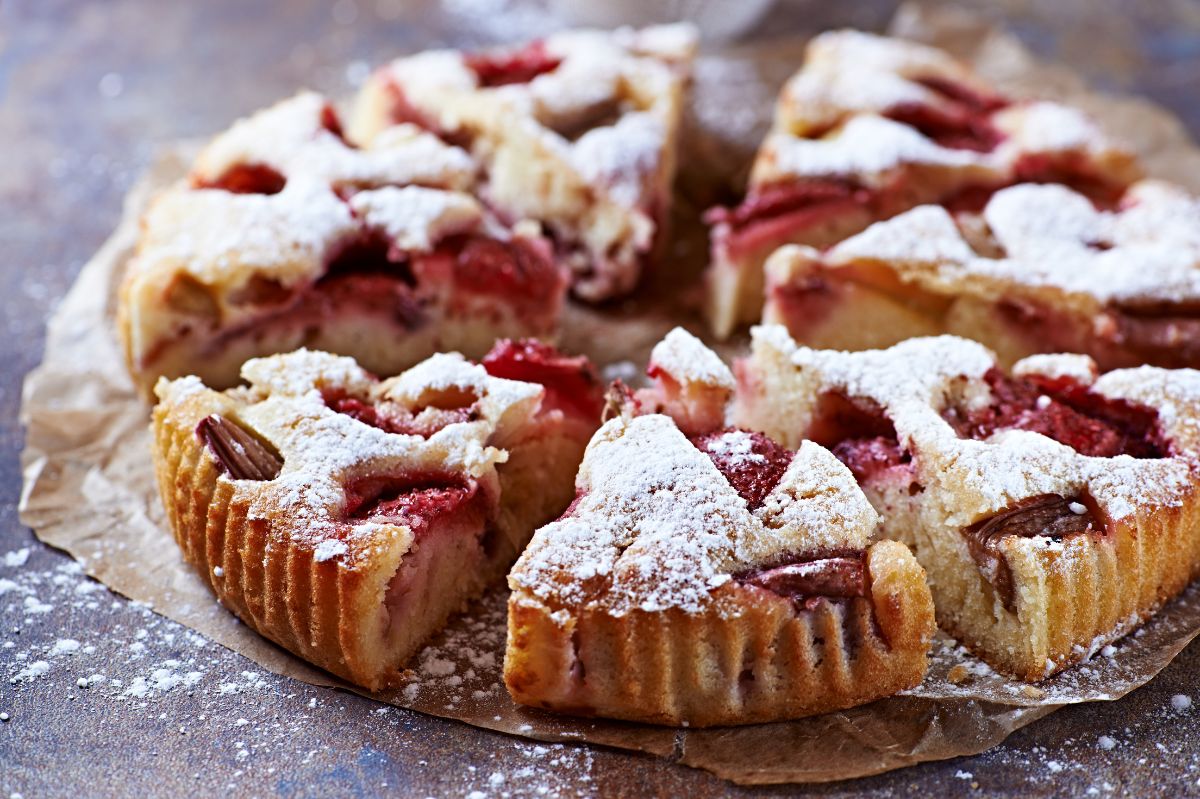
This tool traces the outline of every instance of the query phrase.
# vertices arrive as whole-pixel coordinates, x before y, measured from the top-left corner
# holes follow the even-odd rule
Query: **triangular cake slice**
[[[768,259],[764,322],[784,324],[795,339],[817,348],[852,349],[886,347],[910,337],[948,333],[979,340],[997,353],[1003,366],[1038,352],[1076,352],[1091,355],[1102,371],[1145,364],[1172,367],[1200,367],[1200,202],[1182,189],[1155,180],[1135,183],[1112,210],[1098,209],[1089,198],[1062,185],[1023,184],[997,191],[980,211],[951,211],[935,205],[923,206],[877,224],[822,253],[806,246],[783,247]]]
[[[348,358],[306,350],[249,361],[241,371],[249,386],[218,393],[194,377],[160,381],[153,418],[154,460],[168,524],[184,554],[221,601],[250,627],[301,657],[356,684],[373,690],[399,684],[402,666],[446,620],[503,574],[538,526],[558,515],[571,502],[573,477],[587,441],[600,422],[600,385],[585,358],[568,358],[537,342],[505,342],[477,365],[456,354],[438,354],[398,376],[380,382]]]
[[[961,62],[942,51],[924,45],[853,31],[835,31],[816,36],[808,47],[803,66],[782,89],[772,127],[755,160],[746,197],[738,207],[711,210],[712,250],[708,282],[708,313],[715,333],[724,337],[743,324],[759,321],[763,298],[763,263],[774,250],[788,242],[824,248],[874,223],[927,202],[976,209],[995,189],[1021,182],[1060,183],[1079,190],[1100,203],[1108,204],[1141,174],[1131,152],[1108,139],[1082,111],[1057,103],[1006,98]]]
[[[932,602],[923,571],[903,544],[872,541],[879,519],[847,470],[828,450],[806,441],[791,451],[763,434],[725,427],[720,418],[734,381],[718,357],[680,329],[655,348],[655,368],[679,382],[707,381],[702,390],[687,395],[625,395],[621,414],[607,422],[590,442],[577,479],[575,502],[562,518],[540,529],[510,574],[509,627],[504,679],[516,702],[563,712],[669,724],[700,725],[735,724],[791,718],[858,705],[920,683],[934,626]]]
[[[555,264],[549,244],[530,223],[507,225],[472,193],[477,165],[468,154],[411,125],[394,126],[363,149],[347,143],[333,107],[321,96],[305,92],[237,123],[202,150],[188,178],[156,198],[144,216],[136,253],[129,262],[121,292],[118,322],[131,375],[147,396],[158,378],[196,374],[218,389],[235,384],[244,360],[306,346],[353,356],[371,371],[391,375],[438,351],[457,350],[475,358],[484,355],[498,337],[554,337],[567,286],[565,272]]]
[[[909,340],[886,350],[846,352],[797,347],[781,326],[755,327],[751,354],[737,364],[738,390],[732,421],[794,447],[805,438],[827,446],[849,467],[883,519],[881,535],[909,544],[929,575],[940,625],[997,669],[1035,682],[1083,659],[1133,629],[1184,588],[1200,571],[1200,504],[1196,474],[1200,453],[1200,372],[1149,367],[1112,371],[1099,377],[1093,360],[1081,355],[1038,355],[1018,362],[1010,373],[1000,370],[993,354],[979,343],[950,336]]]
[[[571,271],[574,294],[585,300],[602,300],[629,293],[663,239],[670,210],[679,123],[696,42],[695,30],[685,24],[636,30],[560,32],[522,46],[471,53],[443,49],[401,58],[375,72],[361,92],[349,132],[357,141],[370,142],[395,123],[415,123],[469,149],[485,165],[481,192],[504,216],[539,220]]]

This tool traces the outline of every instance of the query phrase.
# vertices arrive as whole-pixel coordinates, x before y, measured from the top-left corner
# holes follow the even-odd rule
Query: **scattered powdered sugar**
[[[488,443],[500,419],[515,425],[523,412],[531,417],[544,390],[540,385],[491,377],[486,370],[456,354],[439,354],[397,376],[379,383],[348,358],[303,349],[289,354],[252,359],[243,366],[242,375],[255,391],[235,394],[244,405],[238,411],[239,419],[276,448],[285,462],[277,478],[241,488],[253,491],[250,514],[271,517],[279,507],[287,508],[291,540],[312,544],[316,561],[370,557],[403,533],[392,524],[358,524],[348,534],[343,519],[346,481],[362,473],[395,474],[421,470],[482,479],[507,458],[507,453]],[[430,392],[452,391],[474,397],[472,420],[451,423],[427,437],[391,433],[328,408],[320,392],[333,388],[354,396],[381,398],[413,408],[427,405]],[[162,392],[165,400],[173,399],[174,381]]]
[[[1173,709],[1181,712],[1189,710],[1192,704],[1192,700],[1190,696],[1182,694],[1176,694],[1171,697],[1170,703]]]
[[[4,567],[17,568],[23,566],[27,561],[31,550],[27,547],[4,553],[2,560]]]
[[[572,164],[587,181],[596,185],[607,187],[609,196],[617,203],[629,209],[644,208],[651,199],[666,137],[664,126],[660,119],[648,112],[631,112],[622,116],[615,125],[595,127],[582,136],[572,145],[570,157]]]
[[[699,613],[713,608],[712,591],[728,581],[728,575],[788,554],[863,548],[878,518],[846,468],[826,450],[810,443],[803,446],[773,491],[754,512],[706,455],[687,440],[668,416],[650,415],[610,420],[591,441],[576,482],[581,495],[572,514],[540,529],[510,574],[510,584],[541,600],[576,608],[598,601],[617,616],[635,608],[650,612],[673,608]],[[739,447],[736,435],[728,446]]]
[[[719,458],[726,459],[735,466],[740,466],[751,463],[763,463],[766,459],[764,455],[753,452],[753,438],[749,432],[734,430],[723,434],[707,442],[706,446],[709,452]]]
[[[939,206],[922,206],[872,226],[832,248],[825,258],[831,266],[851,264],[859,259],[883,260],[907,281],[937,294],[987,291],[1002,292],[1007,285],[1057,289],[1101,304],[1151,300],[1179,302],[1200,297],[1200,235],[1200,202],[1176,190],[1152,183],[1135,185],[1128,196],[1132,199],[1116,211],[1097,210],[1089,199],[1064,186],[1053,184],[1021,184],[995,192],[982,213],[1001,256],[978,254],[948,212]]]
[[[652,349],[649,364],[651,370],[660,369],[679,382],[699,383],[733,391],[735,384],[733,373],[717,354],[703,344],[697,337],[680,327],[675,327]]]
[[[301,92],[239,121],[213,140],[197,158],[195,170],[203,178],[214,180],[236,165],[253,164],[273,167],[288,179],[301,175],[330,184],[343,183],[358,186],[403,185],[410,184],[468,186],[476,167],[463,149],[445,144],[431,134],[410,126],[400,126],[362,148],[351,147],[339,136],[325,127],[326,98],[312,92]]]
[[[759,396],[741,398],[735,408],[734,423],[774,435],[786,443],[807,426],[816,398],[829,391],[874,402],[894,425],[901,445],[914,452],[919,481],[940,496],[953,497],[946,520],[950,526],[965,526],[1031,495],[1054,493],[1069,496],[1085,487],[1110,518],[1123,519],[1148,506],[1178,507],[1190,492],[1190,470],[1186,458],[1088,457],[1063,444],[1036,433],[1020,430],[1001,430],[986,441],[961,438],[940,413],[955,393],[988,395],[982,376],[996,364],[992,353],[980,344],[951,336],[911,339],[886,350],[847,352],[814,350],[796,345],[781,325],[764,325],[752,330],[752,354],[744,366],[752,379],[770,381],[775,390],[789,397],[786,403]],[[1145,379],[1145,366],[1140,370],[1120,370],[1101,377],[1094,388],[1107,396],[1127,398],[1159,409],[1169,432],[1172,419],[1189,415],[1176,412],[1173,407],[1200,407],[1200,376],[1156,370],[1177,380]]]
[[[879,116],[854,116],[834,134],[818,139],[799,138],[785,133],[773,133],[767,140],[755,170],[755,181],[778,180],[782,176],[816,177],[854,175],[869,184],[883,183],[889,171],[906,164],[923,164],[976,170],[981,176],[995,173],[994,157],[972,151],[942,147],[907,125]]]
[[[320,542],[313,551],[313,559],[318,562],[324,562],[345,554],[348,550],[346,542],[334,539],[328,539]]]

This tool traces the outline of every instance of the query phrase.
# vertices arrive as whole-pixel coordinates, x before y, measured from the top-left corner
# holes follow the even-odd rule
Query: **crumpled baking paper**
[[[831,781],[873,774],[929,760],[977,753],[995,745],[1015,730],[1070,703],[1120,698],[1152,678],[1200,632],[1200,589],[1192,588],[1139,630],[1081,665],[1034,687],[999,676],[944,637],[937,638],[930,675],[918,689],[862,707],[793,722],[698,730],[559,716],[516,706],[501,685],[505,616],[502,586],[471,607],[414,659],[408,684],[375,699],[429,714],[543,741],[589,742],[665,756],[742,784]],[[166,153],[129,197],[119,228],[87,265],[49,323],[45,359],[26,382],[21,416],[28,429],[20,518],[44,541],[74,555],[93,578],[276,672],[311,683],[356,690],[260,638],[219,605],[182,559],[164,527],[149,456],[148,409],[136,398],[114,336],[115,291],[135,240],[138,215],[153,192],[184,174],[189,147]],[[588,354],[620,375],[642,368],[651,346],[676,323],[703,332],[694,310],[697,294],[677,287],[694,284],[705,257],[704,233],[695,220],[703,207],[733,198],[766,125],[777,88],[799,63],[804,41],[787,37],[707,54],[700,59],[680,181],[676,248],[640,299],[601,311],[573,307],[563,345]],[[1011,38],[957,12],[904,7],[893,24],[895,32],[952,49],[1009,92],[1063,98],[1085,107],[1142,152],[1150,171],[1200,189],[1200,155],[1177,120],[1149,102],[1093,96],[1067,71],[1038,64]],[[725,346],[726,355],[745,342]]]

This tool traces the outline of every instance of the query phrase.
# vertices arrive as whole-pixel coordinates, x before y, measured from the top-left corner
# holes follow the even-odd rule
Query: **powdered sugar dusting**
[[[819,549],[834,537],[844,550],[864,545],[877,518],[845,468],[825,450],[811,444],[795,457],[783,481],[755,513],[710,460],[684,437],[668,416],[650,415],[609,420],[589,445],[576,483],[581,494],[573,513],[539,530],[510,576],[510,585],[550,604],[578,607],[595,600],[617,615],[635,608],[650,612],[673,608],[698,613],[714,608],[713,590],[728,581],[728,573],[749,568],[781,555]],[[843,480],[828,482],[824,479],[839,469]],[[727,444],[737,448],[736,437]]]
[[[987,390],[980,378],[996,364],[990,351],[975,342],[948,336],[909,340],[886,350],[855,352],[820,351],[797,346],[780,325],[754,328],[751,368],[772,382],[773,390],[788,398],[787,404],[773,401],[760,409],[742,404],[734,413],[734,422],[783,432],[786,438],[806,429],[816,396],[831,391],[874,401],[894,425],[901,445],[918,454],[921,482],[954,498],[944,523],[963,527],[1029,496],[1052,493],[1070,496],[1086,489],[1112,519],[1125,519],[1145,508],[1179,506],[1190,491],[1190,473],[1187,458],[1136,459],[1125,455],[1111,458],[1088,457],[1063,444],[1036,433],[1019,430],[1000,431],[985,442],[961,438],[940,413],[954,397],[986,396]],[[1121,370],[1102,377],[1095,389],[1106,395],[1131,399],[1158,409],[1167,428],[1185,415],[1175,406],[1200,409],[1200,378],[1187,371],[1158,370],[1175,382],[1147,379],[1141,370]]]
[[[696,337],[682,328],[676,326],[653,348],[650,358],[650,369],[659,368],[681,383],[695,382],[732,391],[736,382],[728,366]]]
[[[1097,306],[1146,300],[1184,302],[1200,298],[1200,202],[1166,186],[1138,183],[1128,195],[1129,201],[1118,211],[1097,210],[1087,198],[1062,185],[1022,184],[999,191],[989,200],[982,215],[1002,256],[977,253],[947,212],[936,206],[923,206],[877,224],[829,250],[827,262],[834,267],[863,259],[884,261],[905,280],[936,293],[1002,293],[1015,286],[1057,289]]]
[[[394,378],[378,383],[349,358],[304,350],[288,354],[250,360],[242,370],[251,390],[187,396],[207,413],[236,408],[237,418],[276,448],[285,462],[277,478],[262,482],[234,481],[235,492],[246,492],[252,517],[283,519],[292,542],[311,545],[316,562],[335,560],[347,562],[395,547],[407,547],[412,538],[391,524],[359,524],[347,533],[344,517],[347,481],[359,476],[417,473],[460,474],[465,480],[494,481],[496,466],[507,459],[507,452],[489,443],[501,419],[516,426],[536,412],[543,389],[538,385],[490,377],[484,369],[455,354],[441,354]],[[327,407],[323,391],[416,406],[421,405],[426,392],[463,387],[474,410],[471,419],[448,424],[427,437],[387,432]],[[163,384],[163,399],[171,398],[173,382]]]

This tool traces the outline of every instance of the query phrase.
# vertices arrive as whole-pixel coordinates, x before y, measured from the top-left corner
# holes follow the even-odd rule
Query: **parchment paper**
[[[831,781],[876,773],[928,760],[978,753],[1000,742],[1013,731],[1069,703],[1117,699],[1151,679],[1200,632],[1200,589],[1193,587],[1135,634],[1081,665],[1035,687],[1000,677],[945,638],[937,639],[930,675],[915,691],[851,710],[793,722],[704,730],[680,730],[627,723],[555,716],[513,705],[500,681],[504,639],[504,591],[497,589],[455,621],[416,658],[406,687],[373,698],[419,711],[538,740],[588,742],[667,756],[742,784]],[[86,266],[49,324],[44,362],[26,381],[21,418],[28,428],[20,518],[44,541],[72,553],[90,574],[114,589],[254,660],[268,670],[315,684],[357,690],[258,637],[220,606],[187,566],[164,528],[149,457],[148,410],[134,395],[113,334],[115,287],[136,237],[137,218],[149,195],[184,172],[189,148],[183,147],[161,158],[129,197],[118,230]],[[564,344],[608,364],[630,361],[640,369],[653,343],[677,322],[702,332],[694,313],[694,279],[704,262],[704,232],[694,223],[698,210],[732,196],[769,118],[777,86],[798,66],[804,42],[787,38],[706,55],[698,63],[695,104],[680,178],[678,239],[671,269],[658,272],[643,299],[600,311],[572,308]],[[1011,39],[960,13],[905,7],[893,22],[896,32],[955,50],[1014,95],[1036,92],[1080,103],[1142,151],[1152,172],[1200,189],[1200,154],[1174,117],[1145,101],[1096,98],[1066,71],[1037,64]]]

